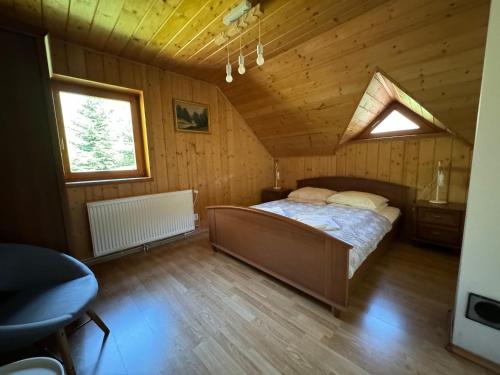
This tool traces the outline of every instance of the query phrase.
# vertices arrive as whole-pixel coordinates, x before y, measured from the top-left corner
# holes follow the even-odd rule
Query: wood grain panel
[[[442,198],[446,198],[452,202],[466,203],[471,164],[471,148],[467,144],[455,137],[446,135],[442,136],[386,140],[375,140],[351,143],[340,147],[335,154],[326,157],[336,161],[336,168],[328,167],[326,171],[322,170],[311,174],[306,166],[320,163],[324,156],[286,157],[277,159],[282,173],[280,182],[283,187],[290,188],[296,188],[296,180],[301,178],[325,175],[351,176],[368,178],[400,184],[416,188],[418,199],[430,199],[434,191],[433,184],[438,159],[442,161],[445,168],[445,188],[441,190]]]
[[[89,373],[95,368],[102,374],[267,374],[437,374],[486,375],[492,372],[444,350],[448,339],[449,309],[454,304],[459,258],[444,252],[398,243],[368,269],[365,279],[351,297],[352,305],[339,320],[323,305],[234,259],[212,251],[206,234],[162,246],[146,254],[136,254],[92,266],[100,284],[100,293],[94,304],[95,309],[112,329],[103,350],[99,350],[102,345],[102,332],[92,324],[86,324],[70,336],[70,344],[78,374]],[[6,363],[21,359],[6,355],[1,358]]]
[[[363,95],[374,73],[380,70],[397,82],[399,86],[386,85],[392,96],[430,121],[445,126],[471,144],[474,138],[490,0],[457,0],[452,2],[425,0],[369,0],[347,1],[267,0],[262,2],[261,40],[264,45],[265,65],[257,66],[255,60],[255,48],[258,38],[258,23],[252,24],[228,42],[231,61],[234,69],[242,36],[242,52],[246,57],[247,72],[243,77],[236,73],[232,84],[225,83],[226,45],[217,45],[214,41],[217,35],[226,29],[222,22],[223,17],[239,0],[117,0],[113,1],[79,0],[32,0],[28,1],[0,0],[0,10],[10,17],[36,25],[44,26],[55,36],[102,51],[156,66],[217,84],[223,91],[272,155],[277,157],[331,154],[342,139],[346,140],[369,122],[388,99],[384,90],[370,89]]]
[[[219,204],[251,205],[258,202],[261,189],[273,183],[273,160],[243,119],[220,90],[214,85],[148,66],[92,51],[58,40],[52,40],[51,47],[55,73],[69,74],[73,76],[143,90],[145,103],[151,167],[152,181],[88,186],[73,186],[67,188],[71,216],[72,236],[75,247],[73,251],[78,258],[91,257],[91,249],[85,203],[91,201],[193,188],[199,190],[197,211],[200,215],[202,228],[206,225],[205,206]],[[173,123],[172,102],[173,98],[210,104],[211,135],[175,132]]]
[[[247,70],[247,76],[230,84],[220,83],[222,88],[272,154],[276,157],[322,154],[328,155],[337,145],[353,116],[357,119],[356,128],[364,126],[369,118],[377,114],[378,110],[362,96],[375,72],[380,70],[396,81],[404,91],[389,87],[400,101],[436,124],[442,124],[470,142],[473,138],[481,77],[481,70],[489,5],[488,1],[460,1],[452,2],[410,1],[392,1],[373,8],[305,42],[274,57],[262,67]],[[374,101],[387,102],[386,94],[368,91]]]

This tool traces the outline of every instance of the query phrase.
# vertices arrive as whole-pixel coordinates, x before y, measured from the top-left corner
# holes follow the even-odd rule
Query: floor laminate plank
[[[458,257],[440,250],[396,242],[384,257],[369,269],[365,279],[351,297],[351,306],[337,320],[326,305],[239,261],[220,252],[214,253],[205,233],[155,248],[146,253],[137,253],[92,266],[100,285],[99,295],[93,307],[112,331],[105,342],[102,333],[91,321],[68,337],[78,374],[128,374],[132,375],[173,374],[460,374],[489,374],[487,370],[445,350],[449,335],[449,311],[453,304],[459,263]]]

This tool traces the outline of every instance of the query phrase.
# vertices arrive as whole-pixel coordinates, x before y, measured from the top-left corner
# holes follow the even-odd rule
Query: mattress
[[[294,219],[323,231],[329,235],[350,244],[352,248],[349,255],[349,278],[351,278],[367,257],[376,249],[378,244],[391,229],[393,224],[400,214],[400,209],[388,206],[377,212],[368,210],[332,204],[324,205],[294,202],[286,199],[256,205],[251,207]]]

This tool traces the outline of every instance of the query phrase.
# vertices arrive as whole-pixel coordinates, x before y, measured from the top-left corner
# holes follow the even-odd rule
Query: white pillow
[[[387,205],[388,199],[382,196],[374,194],[364,192],[354,191],[343,191],[345,192],[340,192],[332,196],[327,199],[327,203],[331,203],[345,205],[354,207],[359,208],[371,209],[376,211],[382,207]]]
[[[336,193],[335,191],[327,189],[310,187],[305,187],[293,191],[288,195],[288,199],[296,202],[309,203],[326,203],[327,199],[328,198]]]

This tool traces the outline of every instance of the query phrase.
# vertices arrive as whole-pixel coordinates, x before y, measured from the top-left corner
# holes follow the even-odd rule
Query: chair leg
[[[68,375],[76,375],[76,371],[74,365],[69,348],[69,347],[67,338],[64,327],[56,333],[56,337],[57,343],[64,366],[65,370]]]
[[[105,336],[106,337],[107,337],[110,331],[110,330],[100,317],[98,316],[94,310],[90,309],[87,311],[87,315],[91,318],[90,319],[94,321],[97,326],[104,332]]]

